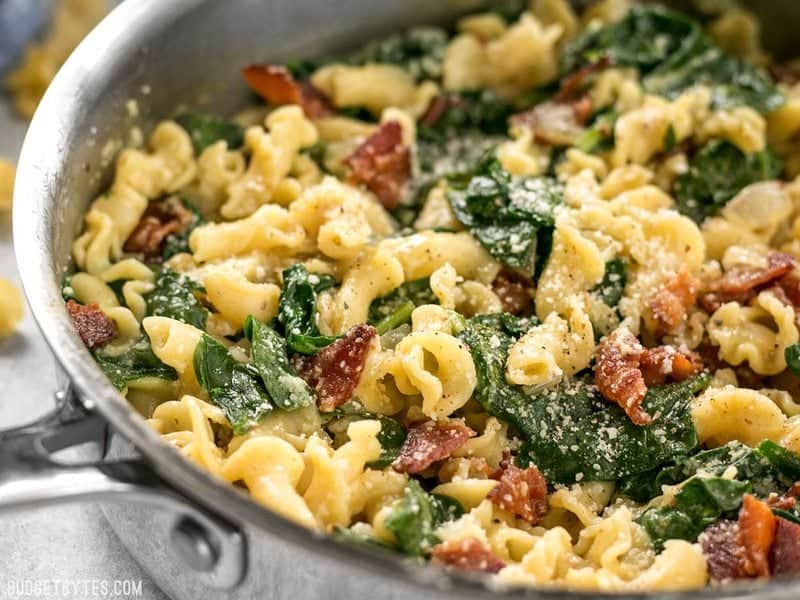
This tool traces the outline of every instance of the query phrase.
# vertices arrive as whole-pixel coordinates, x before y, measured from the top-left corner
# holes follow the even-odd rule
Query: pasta
[[[10,336],[16,329],[23,317],[24,313],[24,306],[22,296],[13,283],[4,278],[0,278],[0,338]]]
[[[794,499],[800,436],[800,211],[798,86],[775,82],[760,68],[771,60],[761,48],[751,14],[727,11],[703,29],[701,22],[663,8],[606,0],[578,15],[565,0],[534,0],[518,14],[482,13],[461,18],[453,31],[421,27],[374,43],[351,55],[292,66],[247,66],[245,80],[267,103],[229,120],[190,112],[156,125],[146,147],[121,150],[111,185],[89,208],[62,291],[76,330],[110,379],[169,445],[217,478],[237,486],[265,508],[314,531],[429,561],[439,567],[479,572],[493,583],[621,592],[690,590],[733,580],[797,572],[800,512]],[[0,305],[0,333],[12,329],[18,313]]]
[[[5,211],[10,210],[12,205],[15,170],[14,166],[9,162],[4,159],[0,158],[0,210]]]

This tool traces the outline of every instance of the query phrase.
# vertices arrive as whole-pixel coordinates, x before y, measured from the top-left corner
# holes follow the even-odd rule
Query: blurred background
[[[20,598],[16,591],[21,582],[63,581],[73,585],[51,585],[48,592],[30,597],[85,600],[89,598],[132,597],[160,600],[165,598],[148,579],[114,535],[98,508],[93,505],[73,505],[0,516],[0,547],[4,556],[0,566],[0,598]],[[117,1],[113,0],[0,0],[0,294],[15,294],[9,283],[20,289],[12,245],[11,212],[3,203],[4,188],[10,187],[11,168],[16,162],[29,121],[44,90],[73,48]],[[2,336],[3,320],[0,316],[0,430],[32,420],[53,406],[53,395],[56,390],[56,374],[54,362],[27,308],[11,334]],[[134,596],[107,596],[96,593],[95,582],[111,582],[123,580],[141,581],[141,593]],[[12,210],[25,210],[25,198],[15,198]]]

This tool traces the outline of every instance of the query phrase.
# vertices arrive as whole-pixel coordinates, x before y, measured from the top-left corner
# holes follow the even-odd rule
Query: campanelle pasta
[[[577,15],[565,0],[536,0],[517,14],[487,12],[462,18],[453,32],[426,27],[387,37],[347,57],[244,68],[245,80],[267,103],[230,120],[188,112],[156,126],[146,148],[121,151],[112,183],[89,207],[62,292],[78,333],[112,383],[172,447],[218,479],[239,487],[268,510],[318,532],[454,570],[477,572],[499,584],[613,591],[674,591],[797,571],[800,513],[794,498],[800,447],[800,195],[797,181],[798,90],[737,57],[769,61],[756,40],[753,17],[742,10],[710,19],[707,35],[699,21],[658,7],[605,0]],[[0,284],[0,335],[9,333],[21,315],[15,295]]]

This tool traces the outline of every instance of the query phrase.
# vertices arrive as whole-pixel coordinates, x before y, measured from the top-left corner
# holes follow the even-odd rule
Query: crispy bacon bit
[[[722,304],[735,301],[745,305],[756,296],[759,292],[773,284],[780,286],[790,300],[798,295],[800,281],[795,283],[796,277],[790,274],[795,265],[795,259],[789,255],[779,252],[771,252],[767,259],[767,267],[762,269],[753,267],[738,267],[729,270],[719,279],[711,284],[698,299],[700,306],[709,313],[714,313]],[[785,284],[781,285],[785,277]]]
[[[169,235],[183,233],[192,221],[194,215],[176,198],[169,198],[165,200],[150,202],[140,221],[125,243],[124,248],[125,252],[142,253],[147,261],[161,258],[164,244]]]
[[[529,311],[532,304],[531,292],[532,288],[532,283],[530,279],[515,272],[508,269],[503,269],[498,274],[492,283],[492,287],[502,304],[503,310],[515,315],[519,315]]]
[[[620,328],[610,334],[599,343],[597,350],[597,359],[595,369],[595,382],[602,396],[607,400],[620,406],[635,425],[649,425],[652,421],[652,417],[642,409],[641,404],[646,394],[647,389],[642,372],[639,368],[641,359],[645,350],[636,337],[626,328]]]
[[[372,340],[378,335],[374,327],[362,324],[355,326],[346,332],[343,337],[319,351],[316,355],[300,357],[294,361],[299,375],[316,391],[320,412],[330,412],[349,400],[360,378]]]
[[[117,336],[117,329],[115,324],[109,317],[104,314],[97,303],[82,305],[72,300],[68,300],[66,306],[75,327],[84,344],[90,349],[102,348],[112,341]]]
[[[430,127],[435,126],[444,116],[453,104],[454,100],[450,96],[444,95],[437,95],[430,103],[427,108],[425,113],[420,120],[420,124]]]
[[[742,578],[745,576],[742,570],[742,556],[743,550],[738,542],[739,532],[739,526],[736,521],[726,520],[720,520],[709,527],[701,534],[698,540],[707,562],[709,573],[712,579],[717,582],[723,583]]]
[[[768,71],[776,83],[783,83],[792,86],[800,82],[800,72],[797,68],[790,64],[782,63],[776,63],[768,66]]]
[[[768,576],[770,572],[769,555],[775,538],[776,526],[776,519],[769,506],[750,494],[745,494],[738,521],[739,530],[737,540],[739,544],[743,549],[742,558],[742,570],[745,575],[752,577]]]
[[[449,457],[470,438],[477,434],[463,422],[458,420],[438,421],[430,420],[409,429],[407,437],[400,450],[399,455],[391,465],[395,470],[402,473],[415,474],[425,470],[435,462]]]
[[[562,80],[558,93],[554,96],[554,100],[561,102],[565,102],[575,98],[578,93],[582,91],[586,82],[593,74],[606,68],[612,63],[608,56],[604,56],[594,63],[588,64],[579,69]]]
[[[670,381],[683,381],[700,372],[704,366],[699,354],[691,351],[670,346],[661,346],[644,350],[639,367],[643,375],[646,386],[660,385]]]
[[[318,119],[333,116],[335,112],[328,100],[322,93],[309,82],[297,82],[292,75],[285,67],[265,64],[258,64],[245,67],[242,73],[250,88],[270,104],[275,105],[297,104],[301,106],[307,118]]]
[[[791,489],[784,494],[771,493],[765,500],[768,506],[773,509],[789,510],[793,509],[797,502],[796,496],[791,494],[796,483]]]
[[[505,563],[480,541],[472,536],[460,540],[444,542],[433,547],[431,553],[431,563],[438,566],[471,572],[497,573],[505,567]]]
[[[513,464],[509,456],[501,462],[500,468],[492,477],[498,480],[498,484],[488,493],[487,499],[500,508],[514,514],[520,518],[534,525],[547,513],[548,509],[546,480],[537,467],[531,466],[525,469],[521,469]]]
[[[670,333],[674,333],[685,319],[689,309],[694,305],[697,291],[697,283],[693,276],[686,270],[681,270],[675,278],[664,286],[649,300],[648,305],[649,310],[645,316],[645,323],[650,331],[657,337]]]
[[[344,162],[351,170],[349,178],[351,183],[362,184],[374,193],[387,210],[393,210],[401,200],[406,183],[411,175],[411,154],[408,146],[404,144],[402,127],[396,120],[384,123],[351,154]]]
[[[772,561],[772,570],[774,575],[789,574],[795,574],[800,573],[800,526],[781,517],[777,517],[774,540],[771,557]]]
[[[590,96],[584,96],[571,104],[576,122],[581,125],[585,125],[591,116],[593,109],[593,105]]]

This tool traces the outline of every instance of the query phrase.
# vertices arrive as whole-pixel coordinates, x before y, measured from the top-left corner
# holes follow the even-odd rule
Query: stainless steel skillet
[[[113,527],[154,579],[173,598],[426,598],[487,597],[492,594],[544,598],[570,598],[582,595],[563,591],[489,590],[478,583],[323,539],[255,505],[243,494],[192,466],[164,443],[111,387],[73,330],[63,306],[59,284],[87,204],[106,183],[112,159],[134,125],[146,129],[182,106],[226,114],[244,106],[248,96],[239,76],[239,66],[265,57],[275,61],[337,49],[416,22],[437,22],[476,6],[472,0],[128,0],[108,17],[77,50],[51,86],[29,130],[18,169],[14,231],[19,266],[32,310],[65,375],[59,411],[26,428],[0,433],[0,512],[48,503],[92,499],[108,500],[106,512]],[[658,597],[715,598],[726,597],[797,598],[799,585],[775,581],[765,587],[757,585]],[[97,441],[105,456],[101,462],[64,465],[52,458],[53,451],[85,441]],[[800,23],[800,3],[768,2],[776,24]],[[138,103],[139,117],[132,117],[126,106],[131,98]]]

